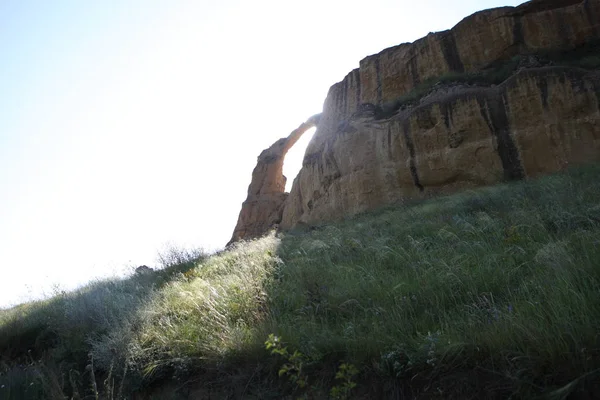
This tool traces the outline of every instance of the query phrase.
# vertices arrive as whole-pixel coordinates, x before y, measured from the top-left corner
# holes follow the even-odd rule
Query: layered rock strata
[[[413,43],[399,45],[363,59],[359,67],[330,89],[315,134],[306,152],[301,170],[288,196],[278,190],[278,197],[253,208],[244,203],[233,240],[262,235],[276,222],[285,230],[299,223],[317,224],[396,202],[557,171],[571,164],[600,160],[600,74],[595,66],[583,68],[557,65],[551,61],[585,48],[600,57],[600,0],[535,0],[516,7],[506,7],[482,11],[466,18],[450,30],[431,34]],[[243,226],[254,227],[245,230],[239,226],[246,209]],[[482,78],[465,84],[471,76]],[[503,76],[498,82],[489,77]]]
[[[320,147],[307,154],[284,208],[281,228],[288,229],[298,223],[316,224],[408,199],[428,196],[558,171],[571,164],[600,160],[600,73],[581,69],[558,67],[546,67],[534,69],[524,69],[499,86],[462,88],[458,91],[423,99],[419,105],[399,111],[392,117],[384,120],[358,115],[347,120],[323,140]]]
[[[313,153],[341,120],[350,118],[359,108],[361,104],[383,104],[406,94],[425,81],[447,74],[475,72],[491,68],[517,55],[559,52],[577,48],[600,38],[600,0],[534,0],[515,7],[505,7],[480,11],[464,19],[450,30],[430,34],[412,43],[406,43],[386,49],[360,61],[360,67],[352,71],[340,82],[331,87],[324,104],[323,117],[308,153]]]

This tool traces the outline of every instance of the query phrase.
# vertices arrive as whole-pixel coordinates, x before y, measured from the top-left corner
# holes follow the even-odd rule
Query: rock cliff
[[[288,196],[282,192],[279,172],[267,173],[269,163],[260,160],[264,154],[278,153],[279,166],[289,146],[277,143],[261,154],[246,201],[232,240],[260,236],[276,223],[286,230],[299,223],[315,224],[396,202],[557,171],[571,164],[600,160],[600,0],[534,0],[518,6],[481,11],[466,18],[450,30],[431,34],[413,43],[402,44],[363,59],[359,67],[330,89],[315,134],[305,154],[303,166]],[[256,189],[277,186],[277,191]],[[285,151],[270,150],[282,147]]]

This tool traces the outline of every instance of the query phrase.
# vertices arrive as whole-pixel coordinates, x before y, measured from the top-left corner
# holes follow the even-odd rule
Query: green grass
[[[130,398],[134,392],[146,398],[366,398],[597,398],[600,394],[600,239],[600,165],[590,165],[540,179],[501,185],[384,209],[304,232],[298,231],[239,244],[222,253],[172,265],[166,270],[121,281],[98,282],[75,292],[0,312],[0,399],[94,398],[94,381],[100,398]]]

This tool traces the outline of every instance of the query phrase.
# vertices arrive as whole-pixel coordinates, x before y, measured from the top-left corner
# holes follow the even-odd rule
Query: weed
[[[343,363],[339,366],[335,379],[340,381],[340,383],[332,387],[330,391],[330,395],[332,399],[341,400],[345,400],[349,398],[352,391],[357,385],[355,381],[356,375],[358,374],[358,370],[353,364]]]
[[[296,349],[293,353],[289,353],[287,347],[284,347],[279,337],[272,334],[270,334],[265,343],[265,348],[273,355],[279,355],[286,361],[277,372],[280,377],[285,375],[297,388],[304,388],[307,384],[307,379],[303,371],[303,368],[306,362],[305,356]]]

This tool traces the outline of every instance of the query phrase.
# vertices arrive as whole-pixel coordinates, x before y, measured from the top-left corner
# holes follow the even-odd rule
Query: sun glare
[[[285,191],[290,193],[293,182],[302,167],[302,163],[307,147],[315,132],[317,127],[313,127],[305,132],[302,136],[288,152],[284,159],[283,172],[284,176],[287,177]]]

